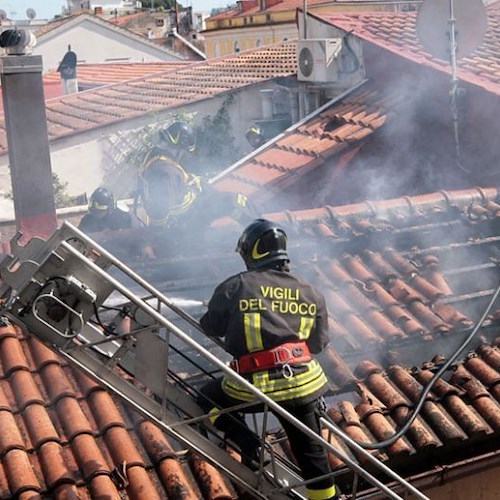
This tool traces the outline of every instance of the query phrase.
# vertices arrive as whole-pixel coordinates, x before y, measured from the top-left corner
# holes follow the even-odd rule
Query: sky
[[[65,0],[0,0],[0,8],[6,12],[8,17],[15,19],[26,19],[26,9],[33,8],[36,13],[36,18],[41,19],[52,19],[56,14],[61,14],[62,8],[68,4]],[[213,8],[225,7],[227,4],[236,2],[229,0],[179,0],[179,3],[184,6],[193,6],[193,10],[198,11],[209,11]]]

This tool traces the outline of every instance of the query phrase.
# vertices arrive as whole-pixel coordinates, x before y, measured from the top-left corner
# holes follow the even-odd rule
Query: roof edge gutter
[[[321,208],[299,210],[291,212],[279,212],[268,214],[269,218],[277,222],[287,222],[291,216],[295,219],[303,221],[312,221],[320,223],[329,220],[342,220],[360,217],[373,217],[386,218],[418,215],[436,209],[443,211],[456,207],[462,208],[474,203],[482,203],[495,202],[500,194],[500,190],[494,187],[486,188],[476,187],[467,189],[452,191],[443,190],[431,193],[384,200],[366,201],[352,204],[337,206],[325,206]]]
[[[439,466],[434,469],[404,479],[420,490],[440,487],[453,481],[469,476],[470,474],[485,471],[500,465],[500,454],[496,450],[476,457],[467,459],[449,465]],[[362,498],[366,500],[371,499],[380,499],[380,492],[371,489],[362,493]],[[396,492],[398,491],[397,485],[393,484],[391,489]],[[391,483],[385,486],[391,487]]]

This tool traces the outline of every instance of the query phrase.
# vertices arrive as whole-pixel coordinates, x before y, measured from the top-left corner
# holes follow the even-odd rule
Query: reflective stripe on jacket
[[[311,353],[319,353],[329,341],[328,320],[324,297],[306,282],[288,272],[270,269],[248,271],[231,277],[217,287],[209,303],[208,311],[201,319],[201,325],[209,335],[223,337],[226,350],[236,358],[248,353],[271,348],[283,343],[300,339],[305,340]],[[277,401],[298,400],[301,404],[325,393],[327,380],[319,363],[313,360],[293,368],[293,376],[289,377],[280,369],[265,370],[248,375],[248,379],[259,389]],[[224,391],[232,397],[247,401],[254,397],[238,384],[226,378],[223,383]]]

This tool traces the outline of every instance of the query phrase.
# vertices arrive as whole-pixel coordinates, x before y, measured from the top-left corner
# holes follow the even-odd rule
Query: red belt
[[[238,373],[249,373],[257,371],[270,369],[293,363],[302,363],[310,361],[311,357],[309,349],[305,341],[297,341],[284,343],[269,349],[243,355],[239,358],[234,360],[230,363],[230,367]]]

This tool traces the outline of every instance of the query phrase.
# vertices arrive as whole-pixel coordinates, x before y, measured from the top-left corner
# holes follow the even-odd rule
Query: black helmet
[[[283,229],[273,222],[263,219],[257,219],[245,228],[239,240],[236,249],[243,259],[248,269],[256,269],[270,267],[279,262],[289,262],[287,251],[287,235]]]
[[[90,198],[89,205],[89,210],[94,212],[107,211],[115,206],[115,200],[113,194],[108,190],[104,188],[100,187],[95,190],[92,194]]]
[[[247,140],[253,148],[257,148],[261,146],[266,142],[266,138],[264,137],[262,129],[257,125],[253,124],[246,133],[245,136]]]
[[[183,121],[174,121],[173,123],[158,131],[158,136],[156,142],[156,146],[160,148],[165,148],[165,147],[178,149],[193,152],[196,146],[194,129],[189,124]]]

